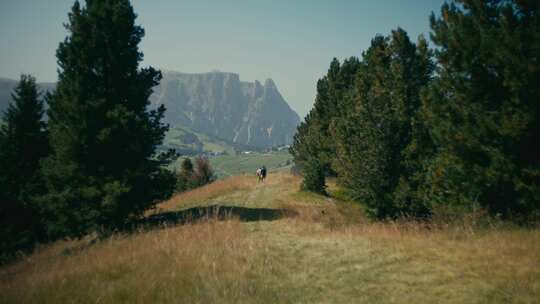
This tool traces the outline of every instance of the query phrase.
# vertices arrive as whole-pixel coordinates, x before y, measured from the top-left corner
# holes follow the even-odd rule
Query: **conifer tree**
[[[513,219],[527,220],[540,218],[540,89],[540,51],[540,26],[539,5],[537,1],[503,1],[457,0],[442,6],[440,17],[431,16],[432,39],[438,48],[430,51],[424,38],[420,38],[416,44],[411,43],[404,30],[398,29],[388,37],[377,36],[362,57],[362,61],[350,66],[353,73],[344,72],[346,64],[333,61],[327,75],[318,82],[315,105],[299,128],[290,150],[304,174],[319,166],[327,174],[336,173],[340,184],[350,190],[353,197],[367,205],[372,214],[379,218],[394,217],[404,214],[422,216],[448,211],[461,213],[479,206]],[[432,52],[437,60],[436,66],[431,62]]]
[[[22,75],[12,95],[13,102],[9,104],[8,108],[4,114],[3,119],[5,124],[0,128],[0,224],[0,251],[4,254],[10,254],[17,250],[30,249],[35,242],[43,239],[43,230],[38,207],[35,201],[35,197],[44,193],[43,184],[39,168],[39,163],[48,153],[47,134],[45,130],[45,124],[42,119],[44,114],[43,101],[37,88],[35,78],[29,75]]]
[[[318,158],[318,162],[324,172],[323,179],[324,184],[324,176],[336,174],[333,165],[336,151],[334,138],[331,129],[335,120],[341,119],[348,96],[352,92],[355,76],[360,65],[359,59],[352,57],[346,60],[341,64],[335,57],[331,63],[327,75],[317,82],[317,95],[313,109],[309,112],[304,121],[299,126],[293,140],[290,151],[294,158],[295,164],[302,169],[308,166],[307,162],[313,157]]]
[[[425,108],[423,117],[431,140],[435,148],[428,162],[423,192],[426,199],[439,206],[456,206],[470,209],[474,206],[484,207],[505,216],[521,216],[539,215],[540,205],[540,95],[540,30],[539,1],[496,1],[462,0],[445,4],[441,10],[441,17],[431,16],[432,39],[437,46],[435,53],[438,62],[437,77],[423,98]]]
[[[44,162],[44,172],[49,193],[45,198],[48,208],[48,231],[53,236],[80,236],[95,230],[103,231],[122,227],[130,218],[139,216],[145,210],[172,193],[175,183],[173,174],[161,167],[163,159],[156,156],[156,146],[160,144],[168,127],[161,123],[165,109],[149,110],[149,97],[161,78],[161,73],[153,68],[138,68],[144,56],[137,47],[144,35],[144,30],[135,23],[136,16],[129,0],[87,0],[85,6],[81,6],[77,0],[73,6],[66,27],[70,35],[57,48],[59,71],[57,88],[50,101],[49,118],[51,146],[54,153]]]
[[[313,110],[308,113],[303,122],[300,123],[293,138],[293,142],[289,150],[293,157],[295,163],[302,171],[310,157],[319,157],[320,142],[322,141],[321,134],[317,132],[318,128],[314,125],[318,124],[317,117]]]
[[[303,169],[303,176],[302,189],[316,193],[322,194],[326,193],[325,177],[324,170],[320,164],[320,160],[316,157],[312,157],[307,160]]]
[[[181,170],[182,172],[186,172],[188,175],[192,175],[194,170],[193,163],[192,163],[190,158],[185,158],[182,162],[181,166]]]
[[[329,89],[331,80],[336,78],[339,72],[340,64],[338,60],[334,58],[331,63],[327,75],[317,81],[317,93],[313,109],[309,112],[304,121],[300,124],[294,137],[290,151],[294,158],[295,163],[301,168],[305,167],[309,158],[315,157],[321,159],[324,164],[329,164],[327,155],[330,153],[330,142],[327,137],[327,132],[331,117],[335,112],[336,105],[334,104],[335,100],[331,99]],[[326,166],[328,170],[331,167]]]
[[[363,55],[362,67],[358,73],[355,85],[355,93],[344,116],[337,120],[333,129],[337,152],[335,166],[341,184],[350,189],[353,196],[367,205],[374,216],[381,218],[398,216],[403,213],[426,213],[425,208],[412,200],[408,186],[409,180],[414,173],[409,170],[405,152],[412,139],[412,122],[420,103],[420,90],[428,83],[431,72],[431,66],[426,43],[421,38],[418,46],[411,42],[403,29],[397,29],[388,37],[378,36],[373,39],[371,46]]]
[[[195,160],[195,169],[193,177],[194,181],[194,187],[202,186],[214,181],[214,173],[209,161],[206,157],[198,156]]]
[[[194,169],[193,164],[190,158],[188,157],[187,157],[182,161],[180,171],[177,177],[177,183],[176,190],[180,192],[182,192],[190,189],[194,187]]]

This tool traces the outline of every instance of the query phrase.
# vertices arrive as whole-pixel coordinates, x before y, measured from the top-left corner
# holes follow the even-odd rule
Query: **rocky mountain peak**
[[[164,72],[161,84],[154,88],[154,94],[150,97],[155,107],[163,103],[167,109],[165,120],[173,126],[180,125],[232,142],[255,147],[263,148],[291,143],[293,135],[300,120],[296,112],[292,110],[280,94],[274,81],[270,79],[266,79],[263,86],[259,81],[249,82],[240,81],[239,74],[215,71],[210,73],[192,74],[173,72]]]
[[[274,82],[271,78],[267,78],[269,79],[266,79],[264,85],[265,89],[268,89],[277,90],[277,87]]]

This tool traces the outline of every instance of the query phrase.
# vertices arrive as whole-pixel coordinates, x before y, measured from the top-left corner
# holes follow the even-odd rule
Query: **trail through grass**
[[[273,173],[263,185],[251,176],[232,177],[174,197],[148,214],[183,210],[198,206],[217,204],[255,208],[287,208],[295,210],[296,216],[270,221],[243,222],[233,218],[223,221],[212,219],[195,223],[116,235],[103,241],[93,242],[91,237],[77,241],[65,241],[46,246],[20,261],[0,268],[0,303],[295,303],[537,303],[540,298],[540,234],[538,230],[499,225],[482,229],[471,225],[432,226],[411,222],[389,223],[372,223],[366,220],[358,206],[338,199],[324,197],[298,191],[300,179],[285,173]]]

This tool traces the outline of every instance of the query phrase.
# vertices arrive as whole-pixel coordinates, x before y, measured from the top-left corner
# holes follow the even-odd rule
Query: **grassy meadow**
[[[227,154],[209,157],[209,160],[217,178],[220,179],[233,176],[244,175],[254,176],[257,169],[264,165],[266,166],[269,172],[284,171],[290,171],[292,164],[292,155],[287,151],[283,150],[281,151],[259,152],[251,152],[247,154],[242,153],[237,155],[231,154]],[[180,157],[171,165],[171,169],[178,171],[184,158]]]
[[[243,174],[254,175],[256,170],[263,165],[266,166],[269,171],[285,171],[290,170],[292,163],[292,156],[286,149],[281,151],[259,152],[251,152],[250,154],[228,155],[221,155],[211,158],[210,162],[218,177],[223,177],[234,176]]]
[[[209,152],[224,152],[230,154],[234,154],[235,150],[233,146],[225,141],[208,135],[203,133],[197,132],[189,128],[178,125],[170,129],[165,135],[163,144],[163,148],[168,149],[174,149],[178,151],[190,151],[195,154],[200,153],[204,151]],[[199,143],[199,146],[196,144]]]
[[[335,195],[325,197],[299,191],[300,178],[284,172],[271,173],[266,183],[258,183],[251,175],[229,177],[192,191],[179,194],[147,213],[148,217],[205,206],[235,206],[244,208],[255,214],[262,208],[292,211],[278,220],[245,221],[233,214],[223,220],[210,216],[206,219],[181,225],[164,225],[146,228],[130,233],[119,233],[101,241],[92,236],[79,240],[67,240],[38,248],[34,253],[0,269],[0,303],[354,303],[537,303],[540,298],[540,230],[524,229],[494,221],[478,224],[475,216],[451,225],[442,223],[428,225],[410,221],[378,223],[367,221],[359,205],[344,200],[333,183],[329,191]]]

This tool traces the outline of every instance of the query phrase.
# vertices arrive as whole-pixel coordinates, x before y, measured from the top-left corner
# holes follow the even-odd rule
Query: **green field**
[[[174,149],[182,156],[170,166],[177,171],[182,161],[185,157],[189,157],[193,158],[197,155],[207,155],[214,170],[217,178],[221,178],[231,176],[245,174],[255,174],[256,169],[264,165],[270,171],[280,171],[289,170],[292,166],[292,157],[286,149],[279,151],[272,151],[264,152],[251,150],[247,147],[239,145],[234,145],[223,140],[201,133],[197,132],[185,127],[177,126],[168,131],[163,141],[162,149]]]
[[[235,151],[235,147],[223,140],[201,133],[197,132],[186,127],[176,126],[168,131],[164,139],[162,148],[167,149],[176,149],[181,155],[191,154],[196,155],[205,152],[220,152],[234,155]]]
[[[255,175],[256,169],[264,165],[267,168],[269,172],[288,171],[292,168],[292,155],[286,150],[281,151],[261,152],[250,152],[249,154],[239,153],[238,155],[230,154],[209,157],[210,163],[215,172],[216,178],[220,179],[231,176],[247,174],[248,175]],[[179,170],[181,163],[185,157],[181,157],[171,165],[171,169],[175,170]]]
[[[264,164],[270,172],[275,171],[291,170],[292,162],[292,157],[287,150],[275,151],[265,153],[253,152],[249,154],[229,155],[222,155],[210,158],[210,162],[215,171],[218,178],[243,174],[254,175],[256,170]]]

